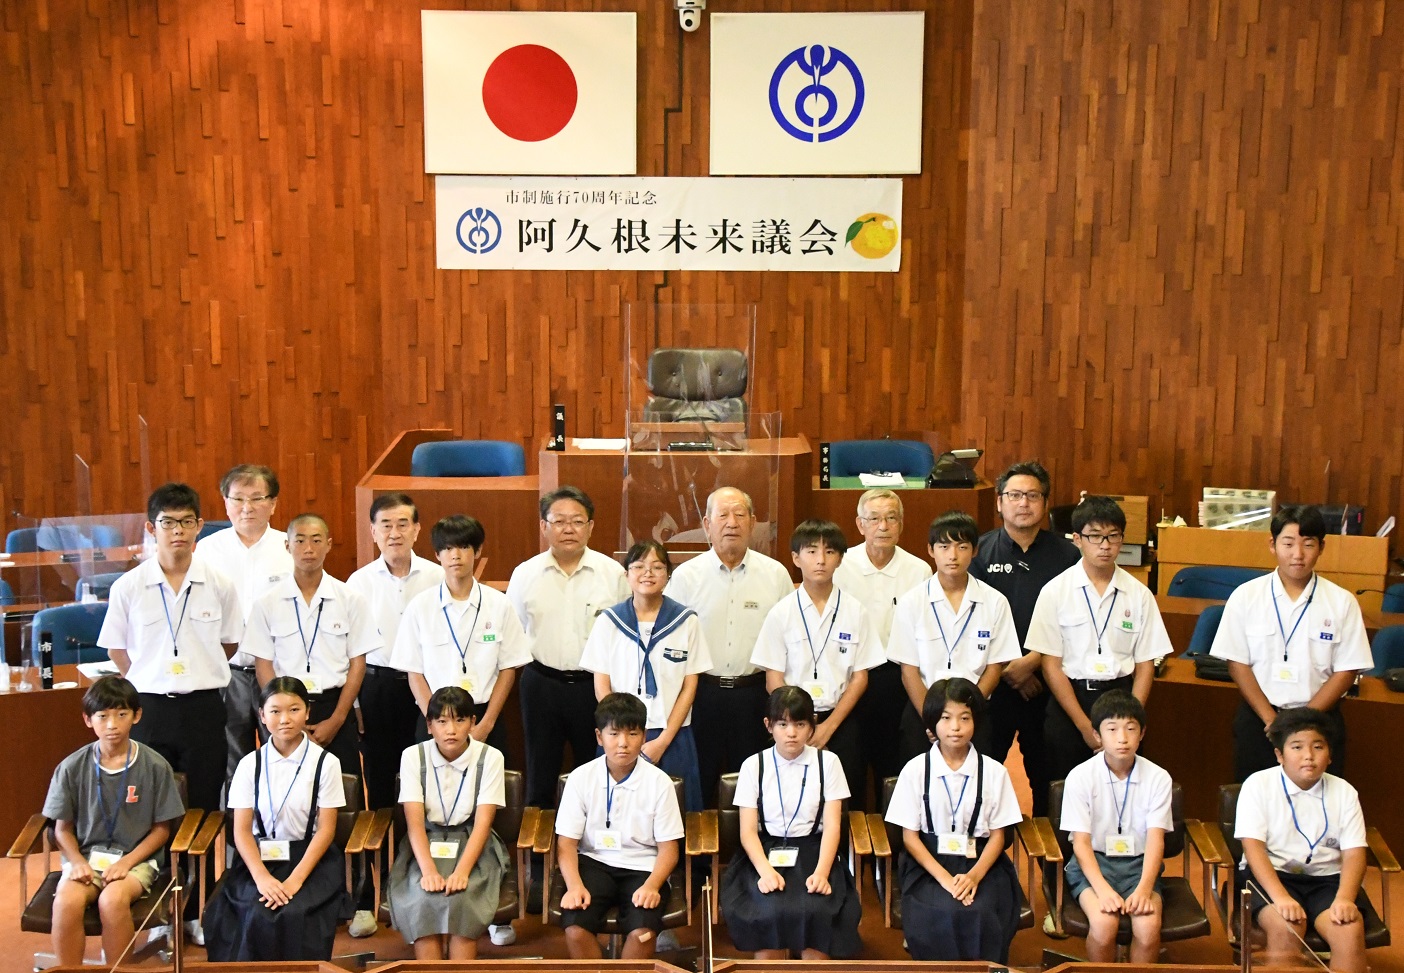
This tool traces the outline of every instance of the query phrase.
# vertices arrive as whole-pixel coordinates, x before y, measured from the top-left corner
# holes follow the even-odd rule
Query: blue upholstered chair
[[[40,528],[34,527],[12,529],[6,536],[5,543],[5,553],[9,554],[20,553],[33,553],[37,551],[37,536]]]
[[[10,584],[4,580],[0,580],[0,606],[8,606],[16,603],[16,596]],[[3,625],[0,625],[0,629],[3,629]]]
[[[1245,582],[1266,574],[1267,570],[1254,568],[1222,566],[1192,566],[1181,569],[1170,582],[1166,594],[1179,597],[1213,599],[1227,599],[1236,588]]]
[[[526,470],[524,449],[519,443],[485,440],[461,440],[422,443],[414,448],[411,460],[411,475],[434,477],[500,477],[525,475]]]
[[[53,633],[54,665],[104,661],[108,659],[107,651],[97,646],[98,636],[107,611],[107,603],[100,602],[87,604],[73,604],[40,610],[34,617],[31,644],[32,658],[37,658],[39,638],[42,632],[47,631]]]
[[[206,520],[203,525],[197,537],[197,541],[219,531],[232,526],[232,522],[227,520]]]
[[[95,574],[79,580],[76,593],[76,597],[81,601],[85,596],[90,595],[102,600],[107,600],[112,586],[125,572],[118,571]]]
[[[1404,668],[1404,625],[1382,627],[1377,633],[1371,645],[1371,650],[1374,666],[1363,674],[1373,676],[1383,676],[1389,669]]]
[[[1208,655],[1211,648],[1224,611],[1224,605],[1212,605],[1206,607],[1198,617],[1186,655]]]
[[[1387,613],[1404,613],[1404,584],[1396,584],[1387,586],[1382,597],[1381,610]]]
[[[882,439],[878,440],[853,440],[832,442],[830,452],[830,477],[853,477],[864,473],[899,472],[906,478],[926,479],[935,464],[934,452],[928,444],[920,441]]]

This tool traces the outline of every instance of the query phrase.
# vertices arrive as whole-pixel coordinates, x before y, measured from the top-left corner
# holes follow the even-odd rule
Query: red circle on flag
[[[492,123],[507,136],[520,141],[535,142],[545,140],[559,133],[572,118],[578,101],[578,91],[575,75],[565,60],[556,52],[540,45],[527,44],[512,47],[498,55],[489,66],[484,78],[482,92],[484,107]]]

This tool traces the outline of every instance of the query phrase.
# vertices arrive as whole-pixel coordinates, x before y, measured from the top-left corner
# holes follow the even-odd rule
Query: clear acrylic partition
[[[24,611],[42,603],[40,568],[33,554],[40,521],[14,510],[11,519],[12,524],[5,538],[5,552],[0,558],[0,579],[5,583],[0,588],[0,600],[9,611]]]
[[[36,541],[43,560],[45,599],[47,603],[105,600],[113,580],[136,564],[136,558],[141,549],[145,515],[134,513],[46,518],[40,523]]]
[[[141,497],[149,497],[154,488],[150,455],[150,443],[148,422],[139,414],[138,419],[139,453],[141,488]]]

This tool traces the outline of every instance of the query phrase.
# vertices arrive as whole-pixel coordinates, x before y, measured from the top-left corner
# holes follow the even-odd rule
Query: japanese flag
[[[426,172],[433,173],[480,174],[634,174],[636,170],[636,16],[633,12],[599,13],[424,11],[422,15]]]
[[[921,172],[921,155],[924,12],[875,12],[871,13],[717,13],[711,18],[710,174],[852,174]]]

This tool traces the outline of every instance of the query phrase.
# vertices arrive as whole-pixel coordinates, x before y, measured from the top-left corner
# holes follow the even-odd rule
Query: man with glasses
[[[1155,660],[1173,652],[1155,598],[1147,587],[1115,564],[1124,538],[1125,515],[1116,502],[1105,496],[1088,496],[1073,510],[1072,525],[1081,560],[1049,582],[1038,598],[1028,632],[1025,648],[1041,654],[1042,672],[1054,701],[1047,709],[1044,729],[1049,780],[1063,780],[1069,771],[1101,748],[1097,734],[1088,715],[1096,698],[1113,689],[1128,689],[1145,705],[1152,685]]]
[[[237,588],[245,622],[257,599],[292,576],[293,563],[286,546],[286,533],[269,525],[276,510],[279,487],[277,475],[267,466],[243,464],[231,468],[221,480],[220,489],[232,527],[214,532],[199,542],[195,557],[227,577]],[[224,693],[226,711],[225,734],[227,742],[226,775],[231,778],[241,759],[252,751],[259,725],[257,716],[259,689],[255,671],[255,658],[246,651],[238,651],[229,661],[230,679]]]
[[[988,755],[1002,763],[1006,759],[1017,734],[1022,762],[1032,790],[1034,816],[1045,816],[1048,812],[1048,776],[1044,742],[1044,727],[1048,697],[1041,676],[1041,656],[1028,650],[1026,643],[1030,620],[1041,591],[1051,580],[1078,562],[1078,549],[1065,538],[1045,528],[1051,482],[1047,470],[1037,461],[1014,463],[996,481],[996,503],[1003,525],[981,536],[969,573],[1000,592],[1008,600],[1022,657],[1006,665],[990,701],[988,722],[992,727]]]
[[[874,489],[864,492],[858,499],[856,524],[865,544],[848,550],[834,576],[836,586],[859,600],[866,610],[869,622],[884,647],[889,641],[896,604],[901,596],[926,582],[933,575],[929,564],[897,545],[903,528],[903,506],[897,493],[887,489]],[[855,710],[861,732],[863,765],[871,771],[877,785],[886,777],[896,777],[902,769],[902,753],[891,743],[898,738],[906,699],[900,664],[888,661],[868,672],[868,685]],[[849,780],[855,809],[865,808],[866,787],[863,780]]]

